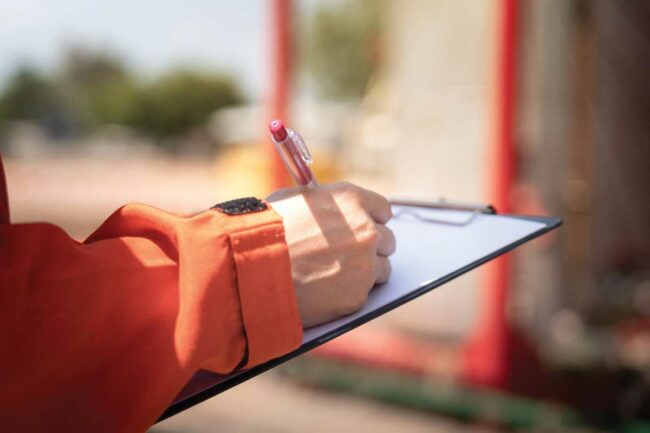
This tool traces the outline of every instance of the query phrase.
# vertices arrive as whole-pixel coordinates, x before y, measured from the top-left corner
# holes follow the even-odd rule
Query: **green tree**
[[[55,83],[42,75],[35,69],[29,66],[22,66],[10,77],[4,90],[0,96],[0,127],[2,127],[2,121],[13,120],[25,120],[36,121],[55,136],[63,136],[70,133],[72,123],[71,110],[63,94]]]
[[[76,47],[70,50],[65,54],[61,69],[60,80],[66,92],[76,109],[77,115],[84,126],[91,129],[102,124],[120,124],[127,125],[132,123],[136,114],[139,95],[138,84],[132,75],[118,58],[108,53]]]
[[[324,6],[316,12],[310,23],[305,56],[307,72],[315,78],[319,93],[328,98],[337,99],[352,99],[361,97],[365,93],[368,80],[377,67],[379,51],[379,39],[381,27],[381,14],[383,2],[378,0],[350,0]]]
[[[141,91],[138,106],[138,111],[134,119],[133,126],[158,136],[172,136],[184,134],[205,122],[211,113],[221,108],[241,102],[240,94],[233,80],[227,76],[195,72],[190,70],[178,70],[162,77]]]
[[[16,71],[9,79],[4,91],[0,97],[0,118],[5,119],[34,119],[39,120],[45,118],[63,106],[63,99],[55,84],[49,81],[33,68],[28,66],[23,66]]]
[[[118,58],[106,53],[76,47],[65,54],[59,73],[49,80],[31,68],[22,68],[13,75],[0,99],[0,120],[10,118],[35,120],[47,126],[50,131],[65,133],[81,131],[91,131],[103,124],[120,124],[157,137],[170,137],[183,135],[204,123],[213,111],[243,100],[233,79],[224,75],[205,73],[184,69],[171,72],[148,84],[140,83]]]

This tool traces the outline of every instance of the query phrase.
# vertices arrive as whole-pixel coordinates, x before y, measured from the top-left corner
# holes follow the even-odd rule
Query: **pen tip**
[[[269,122],[269,129],[275,141],[278,142],[285,140],[287,137],[287,132],[281,120],[276,119]]]

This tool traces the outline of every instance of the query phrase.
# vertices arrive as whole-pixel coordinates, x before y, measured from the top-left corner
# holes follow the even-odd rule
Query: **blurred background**
[[[503,431],[650,432],[650,25],[650,3],[643,0],[485,0],[323,0],[155,1],[0,0],[0,147],[5,163],[13,222],[48,221],[61,226],[76,239],[83,239],[120,205],[137,200],[175,212],[196,212],[223,200],[248,195],[262,196],[289,183],[264,130],[269,119],[279,117],[304,136],[314,153],[316,175],[322,182],[347,179],[390,196],[491,203],[501,212],[556,215],[566,222],[558,232],[532,243],[302,357],[152,427],[151,432],[456,431],[496,432]]]

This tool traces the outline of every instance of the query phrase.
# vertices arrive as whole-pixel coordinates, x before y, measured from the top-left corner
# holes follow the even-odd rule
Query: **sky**
[[[174,66],[192,66],[229,72],[239,78],[242,89],[253,101],[262,98],[268,87],[268,69],[269,58],[265,53],[270,47],[268,36],[270,29],[270,0],[4,0],[0,0],[0,88],[4,85],[8,77],[20,64],[32,64],[47,71],[54,69],[62,51],[68,46],[85,46],[102,49],[120,56],[131,67],[143,76],[155,76]],[[301,7],[314,3],[308,0]]]

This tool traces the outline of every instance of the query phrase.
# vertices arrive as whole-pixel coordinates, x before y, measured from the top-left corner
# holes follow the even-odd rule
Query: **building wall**
[[[353,160],[362,162],[366,169],[380,172],[390,180],[387,194],[432,199],[445,198],[456,201],[484,202],[486,193],[484,186],[486,171],[485,155],[490,133],[490,113],[497,12],[494,2],[459,2],[455,0],[402,0],[389,2],[384,45],[386,49],[384,66],[374,79],[364,105]],[[464,337],[474,325],[478,309],[479,271],[465,276],[391,314],[389,320],[398,326],[420,333]],[[445,251],[430,251],[432,261]]]
[[[485,152],[490,135],[489,124],[489,111],[492,93],[493,64],[496,32],[494,2],[460,2],[452,0],[407,0],[398,2],[390,2],[392,8],[389,17],[388,61],[385,78],[391,83],[389,90],[390,108],[398,133],[398,142],[394,150],[394,179],[396,190],[433,198],[441,196],[456,200],[477,201],[484,200]]]

